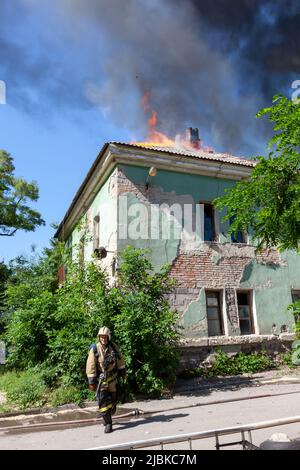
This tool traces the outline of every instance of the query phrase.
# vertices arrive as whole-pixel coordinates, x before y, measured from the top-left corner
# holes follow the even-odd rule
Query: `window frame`
[[[255,328],[253,310],[253,291],[251,290],[236,290],[236,296],[237,306],[238,316],[239,322],[240,332],[242,336],[247,335],[255,334]],[[241,320],[243,321],[248,320],[249,322],[250,328],[250,332],[249,333],[245,333],[241,331]],[[246,307],[246,305],[249,309],[249,317],[247,318],[241,318],[240,314],[239,307]],[[239,294],[242,294],[247,295],[248,300],[248,304],[239,304],[238,297]]]
[[[223,314],[223,290],[217,289],[205,289],[206,308],[207,328],[207,333],[208,337],[220,336],[224,336],[225,334],[225,328]],[[209,313],[208,309],[214,306],[208,305],[208,298],[207,294],[209,294],[212,293],[217,294],[218,304],[218,318],[220,333],[216,335],[214,334],[210,334],[209,322],[213,321],[217,321],[215,320],[209,319]]]
[[[298,300],[300,301],[300,289],[291,289],[291,291],[292,303],[293,303]],[[293,314],[295,325],[300,319],[300,315],[295,315]],[[299,294],[299,298],[294,298],[295,293],[296,294]]]
[[[206,242],[217,242],[218,240],[217,230],[216,215],[216,211],[211,201],[200,201],[199,204],[204,206],[203,207],[203,241]],[[211,225],[212,239],[205,239],[205,207],[209,207],[211,211]]]

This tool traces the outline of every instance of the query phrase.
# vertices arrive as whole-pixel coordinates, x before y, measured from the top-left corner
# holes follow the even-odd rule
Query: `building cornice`
[[[101,150],[92,166],[72,201],[70,206],[57,230],[55,237],[61,240],[66,240],[75,226],[90,206],[95,197],[102,186],[117,164],[147,167],[154,166],[158,169],[183,173],[201,175],[233,180],[240,180],[248,178],[251,173],[252,166],[243,165],[240,163],[233,163],[225,161],[197,158],[190,156],[163,151],[116,143],[106,143]]]

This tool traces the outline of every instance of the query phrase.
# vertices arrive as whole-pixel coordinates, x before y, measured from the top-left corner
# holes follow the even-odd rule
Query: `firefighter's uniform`
[[[99,342],[90,349],[86,365],[86,371],[89,385],[98,384],[97,392],[97,396],[99,408],[99,412],[103,419],[103,422],[105,426],[105,432],[112,432],[112,415],[116,411],[117,389],[117,381],[118,375],[125,375],[126,373],[124,360],[119,350],[115,344],[110,341],[111,336],[110,331],[107,327],[101,327],[98,333],[98,337],[103,335],[108,337],[108,341],[106,345],[102,344],[99,337]]]

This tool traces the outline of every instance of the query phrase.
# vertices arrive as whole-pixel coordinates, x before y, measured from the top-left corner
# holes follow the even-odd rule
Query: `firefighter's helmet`
[[[109,341],[111,338],[111,333],[109,329],[110,328],[103,326],[105,327],[101,327],[98,332],[98,336],[103,335],[109,336],[108,337]]]

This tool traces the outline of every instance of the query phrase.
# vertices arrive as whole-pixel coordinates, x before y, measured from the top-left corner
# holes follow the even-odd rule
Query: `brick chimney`
[[[197,150],[200,149],[200,143],[199,132],[198,128],[195,128],[190,127],[186,128],[186,142],[191,146]]]

